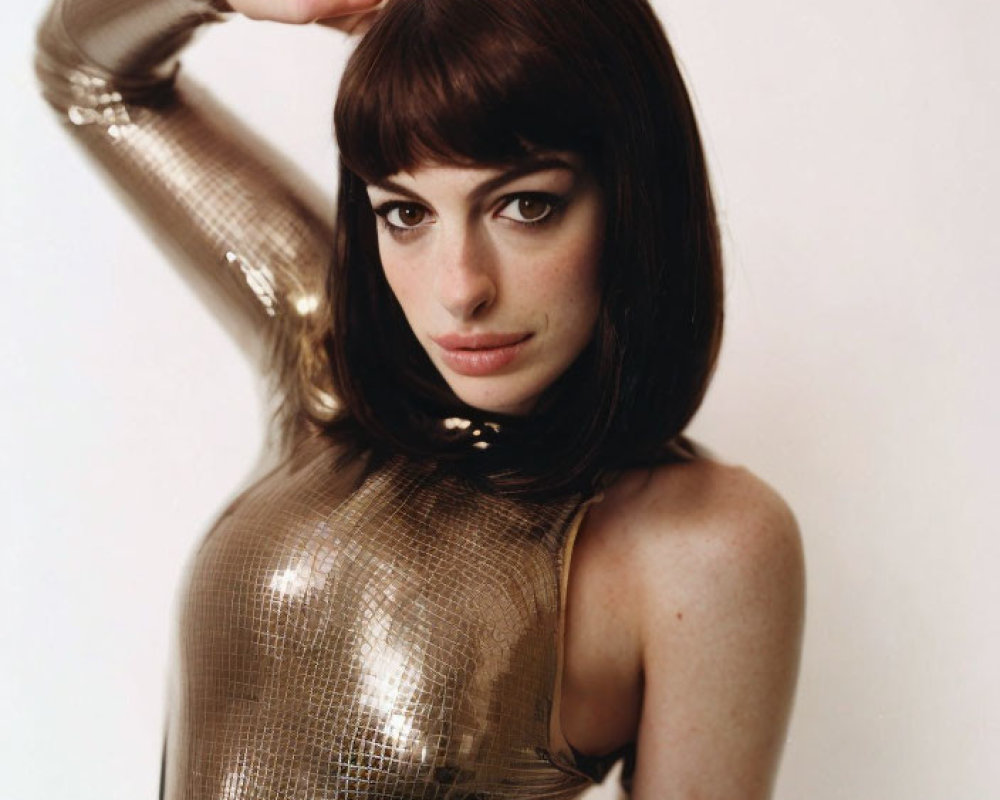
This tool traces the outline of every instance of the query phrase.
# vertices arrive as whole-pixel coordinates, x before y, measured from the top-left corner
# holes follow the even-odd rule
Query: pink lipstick
[[[432,338],[440,349],[442,359],[449,368],[460,375],[474,377],[490,375],[501,370],[512,362],[524,348],[532,333],[520,333],[518,334],[449,334]]]

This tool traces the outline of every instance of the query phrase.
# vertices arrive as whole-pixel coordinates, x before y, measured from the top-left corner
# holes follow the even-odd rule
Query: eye
[[[391,202],[373,209],[375,214],[384,220],[389,228],[399,230],[409,230],[421,227],[430,221],[430,215],[427,208],[417,203]]]
[[[561,199],[556,196],[545,193],[534,192],[515,195],[504,199],[501,206],[496,215],[499,217],[523,224],[538,224],[548,219],[558,208]]]

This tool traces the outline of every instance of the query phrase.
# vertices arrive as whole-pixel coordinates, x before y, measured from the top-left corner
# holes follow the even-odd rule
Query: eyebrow
[[[475,187],[469,195],[470,200],[476,201],[507,184],[525,176],[549,170],[567,170],[575,173],[578,169],[566,160],[557,156],[546,156],[537,158],[530,158],[519,162],[492,178],[487,179]],[[387,178],[370,182],[370,186],[397,193],[426,206],[432,205],[414,191]]]

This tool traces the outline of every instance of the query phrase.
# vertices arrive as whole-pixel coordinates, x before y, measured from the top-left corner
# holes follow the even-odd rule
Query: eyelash
[[[391,201],[374,208],[373,211],[379,219],[379,223],[383,228],[396,238],[403,238],[411,235],[421,229],[421,225],[407,227],[393,224],[388,219],[389,214],[395,210],[407,207],[412,207],[423,208],[420,204],[416,203],[400,201]]]
[[[543,203],[549,207],[549,211],[544,216],[534,220],[512,220],[508,218],[504,218],[518,225],[532,227],[545,224],[553,220],[563,208],[565,204],[565,198],[548,192],[531,191],[513,193],[500,199],[496,206],[498,210],[502,210],[514,202],[522,200],[530,200]]]
[[[533,228],[553,221],[566,205],[566,198],[548,192],[527,191],[511,193],[499,199],[495,207],[495,214],[515,201],[522,200],[540,201],[550,207],[546,215],[536,220],[514,220],[506,217],[502,218],[515,225],[525,228]],[[406,238],[415,234],[424,226],[419,224],[415,226],[401,226],[391,223],[387,218],[393,211],[408,207],[422,209],[430,213],[425,207],[418,203],[407,201],[390,201],[373,208],[374,214],[379,218],[379,222],[388,233],[398,239]]]

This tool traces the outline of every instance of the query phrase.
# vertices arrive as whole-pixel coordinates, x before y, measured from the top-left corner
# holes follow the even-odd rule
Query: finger
[[[236,11],[252,19],[267,20],[295,24],[307,24],[320,19],[346,17],[363,13],[369,11],[379,4],[379,0],[230,0],[231,7]]]
[[[323,19],[318,20],[316,24],[338,29],[350,35],[363,35],[372,25],[387,4],[389,0],[378,0],[372,9],[363,12],[342,17]]]
[[[378,16],[379,9],[347,16],[317,20],[316,24],[326,27],[334,28],[350,35],[363,34],[369,29]]]

